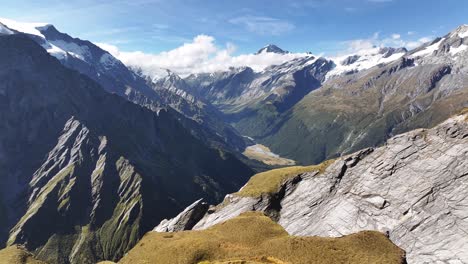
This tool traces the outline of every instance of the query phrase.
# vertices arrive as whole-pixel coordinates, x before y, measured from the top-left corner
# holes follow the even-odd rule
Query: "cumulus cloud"
[[[231,67],[237,67],[248,66],[259,72],[270,65],[277,65],[298,57],[308,56],[308,54],[302,53],[279,54],[273,53],[250,54],[234,55],[236,48],[234,44],[228,43],[224,46],[220,46],[216,45],[215,40],[212,36],[204,35],[198,35],[192,41],[172,50],[155,54],[145,53],[140,51],[130,52],[125,52],[121,51],[115,46],[103,43],[98,43],[99,46],[110,53],[128,66],[141,68],[145,74],[152,76],[156,76],[161,73],[161,69],[168,69],[182,76],[184,76],[195,73],[213,72],[227,70]]]

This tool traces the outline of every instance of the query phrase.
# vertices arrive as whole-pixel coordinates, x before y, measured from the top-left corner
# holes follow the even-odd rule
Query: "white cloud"
[[[414,35],[417,33],[414,31],[408,31],[407,33],[409,36]]]
[[[241,25],[245,27],[248,31],[256,33],[262,35],[280,35],[287,32],[291,31],[295,29],[295,25],[287,21],[279,19],[269,17],[257,16],[243,16],[231,19],[230,18],[229,22],[236,25]]]
[[[170,70],[182,76],[194,73],[212,72],[226,70],[230,67],[236,67],[249,66],[258,72],[271,65],[277,65],[298,57],[309,56],[304,53],[279,54],[273,53],[249,54],[233,55],[236,49],[235,45],[231,43],[227,43],[224,47],[217,46],[213,37],[205,35],[199,35],[190,42],[172,50],[155,54],[144,53],[140,51],[130,52],[125,52],[121,51],[115,46],[103,43],[98,43],[99,46],[109,52],[128,66],[141,68],[146,75],[154,76],[161,72],[161,68]]]
[[[375,32],[371,37],[364,39],[359,39],[351,40],[343,42],[345,49],[338,53],[338,55],[348,54],[353,53],[357,53],[377,47],[393,47],[395,48],[404,47],[408,49],[412,49],[417,47],[429,41],[434,37],[430,36],[424,37],[414,40],[409,40],[403,39],[400,34],[393,34],[388,37],[381,38],[379,32]]]

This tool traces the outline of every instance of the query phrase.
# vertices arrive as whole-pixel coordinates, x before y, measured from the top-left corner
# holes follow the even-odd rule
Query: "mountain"
[[[251,144],[251,140],[239,134],[235,129],[225,122],[220,111],[209,103],[191,93],[187,83],[180,77],[169,70],[165,70],[160,76],[154,78],[144,75],[140,69],[133,69],[137,74],[145,79],[147,83],[158,95],[162,103],[171,107],[181,114],[193,120],[208,130],[198,132],[198,134],[207,133],[212,133],[213,135],[198,136],[209,142],[216,146],[222,145],[226,145],[226,148],[242,153],[248,144]],[[213,140],[221,137],[222,140]]]
[[[285,54],[291,53],[287,51],[285,51],[277,46],[273,44],[270,44],[266,46],[257,51],[255,54],[268,53]]]
[[[189,229],[209,231],[220,227],[245,212],[254,210],[264,213],[284,228],[290,235],[340,237],[365,230],[373,230],[386,233],[390,240],[405,251],[408,263],[435,263],[468,262],[468,255],[465,249],[468,239],[464,231],[468,226],[467,216],[468,156],[468,108],[456,115],[431,129],[418,129],[391,138],[381,147],[364,149],[349,155],[315,166],[282,168],[254,175],[238,192],[226,196],[223,202],[217,206],[202,206],[203,201],[197,201],[172,220],[164,220],[154,229],[160,232],[171,231],[180,231]],[[187,232],[177,232],[172,236],[177,237]],[[161,235],[169,238],[168,232]]]
[[[211,103],[224,113],[226,122],[230,123],[242,134],[255,138],[263,135],[266,129],[277,119],[279,115],[292,107],[307,94],[320,86],[322,81],[325,80],[326,74],[332,67],[332,62],[311,55],[286,62],[280,65],[271,66],[260,72],[256,72],[248,67],[231,69],[230,71],[205,74],[190,75],[185,79],[193,93]]]
[[[276,119],[276,123],[266,130],[264,137],[256,140],[271,148],[274,152],[305,164],[317,163],[325,159],[352,152],[365,147],[382,144],[390,136],[416,128],[433,126],[468,105],[468,79],[466,63],[468,59],[467,45],[468,37],[461,38],[468,28],[463,26],[443,37],[435,40],[407,53],[393,62],[377,65],[371,68],[331,78],[320,87],[306,96],[286,113]]]
[[[0,77],[2,81],[0,89],[0,174],[2,178],[0,188],[0,207],[1,239],[9,245],[22,244],[38,258],[51,263],[92,263],[104,259],[118,259],[138,241],[140,237],[162,219],[176,213],[201,195],[214,202],[244,184],[252,173],[251,169],[232,154],[221,149],[212,148],[185,128],[171,110],[161,109],[157,112],[133,103],[117,95],[106,92],[101,85],[90,78],[66,67],[28,36],[24,34],[0,34]]]
[[[59,32],[52,24],[22,23],[5,19],[0,19],[12,29],[6,27],[11,33],[20,32],[25,34],[42,46],[50,54],[58,59],[66,67],[76,70],[97,82],[109,92],[117,94],[131,101],[151,109],[156,112],[163,108],[173,112],[186,129],[199,139],[217,148],[221,148],[238,154],[239,158],[244,158],[240,155],[250,141],[240,135],[231,127],[218,117],[217,110],[206,103],[183,91],[184,81],[173,73],[164,72],[158,81],[154,78],[150,79],[142,74],[138,69],[130,69],[109,53],[91,42],[72,37],[67,34]]]
[[[161,107],[157,104],[158,98],[152,89],[148,87],[143,79],[139,78],[133,73],[122,63],[107,52],[90,42],[69,36],[69,35],[59,32],[53,25],[36,23],[23,23],[1,18],[0,21],[9,28],[10,34],[19,33],[24,33],[40,45],[51,55],[57,58],[63,64],[69,68],[76,70],[96,81],[110,93],[115,93],[138,103],[148,105],[156,104],[155,108]]]
[[[362,50],[356,53],[336,57],[332,59],[335,65],[333,69],[327,74],[327,78],[331,78],[335,76],[346,75],[355,73],[364,70],[371,68],[378,65],[392,62],[400,58],[408,52],[405,48],[375,47],[371,49]]]
[[[327,59],[310,56],[298,58],[276,66],[271,66],[258,73],[247,67],[233,69],[227,72],[191,75],[185,79],[192,92],[219,109],[224,115],[224,120],[229,123],[241,133],[254,139],[256,143],[262,144],[284,158],[290,159],[302,164],[313,164],[370,146],[377,146],[393,135],[420,127],[430,127],[442,121],[467,105],[468,82],[466,69],[468,26],[461,26],[445,36],[423,45],[411,51],[401,48],[376,47],[350,54]]]

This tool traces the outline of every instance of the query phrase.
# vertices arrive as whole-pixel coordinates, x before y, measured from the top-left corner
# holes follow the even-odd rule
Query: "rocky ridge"
[[[0,240],[10,245],[23,244],[41,260],[53,263],[93,263],[105,259],[118,259],[161,219],[182,209],[202,193],[210,200],[219,200],[227,193],[236,189],[244,183],[253,172],[250,168],[230,153],[210,146],[193,136],[170,111],[162,109],[156,112],[128,101],[121,97],[107,92],[99,84],[83,74],[65,67],[28,36],[21,34],[0,35],[0,77],[3,81],[0,86],[0,174],[2,178],[0,185]]]
[[[434,126],[464,108],[468,106],[468,87],[467,66],[468,52],[464,49],[467,37],[461,38],[466,27],[462,26],[443,37],[409,52],[392,62],[378,65],[368,69],[328,79],[321,87],[308,94],[288,111],[279,116],[264,132],[264,136],[255,138],[258,142],[267,146],[274,152],[303,164],[318,163],[323,160],[350,153],[366,147],[378,146],[391,136],[417,128]]]
[[[468,188],[468,112],[461,113],[430,129],[419,129],[390,138],[385,145],[377,148],[369,148],[341,158],[332,163],[323,173],[313,171],[296,175],[285,181],[276,193],[262,195],[258,197],[241,196],[235,193],[227,196],[223,203],[206,211],[205,215],[192,229],[204,229],[232,218],[246,211],[263,211],[293,235],[309,236],[313,235],[338,237],[364,230],[377,230],[386,233],[395,244],[406,251],[408,263],[461,263],[468,262],[468,255],[463,247],[468,243],[465,231],[468,227]]]

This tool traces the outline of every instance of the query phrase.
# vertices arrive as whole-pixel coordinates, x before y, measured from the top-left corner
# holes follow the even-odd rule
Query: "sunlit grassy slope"
[[[256,197],[265,194],[270,194],[276,192],[280,187],[282,183],[291,178],[302,173],[314,171],[321,173],[332,163],[335,161],[333,160],[328,160],[320,164],[309,166],[295,166],[276,169],[256,174],[251,178],[248,182],[236,195],[243,196]]]
[[[290,236],[283,228],[261,213],[257,212],[248,212],[226,222],[214,226],[206,230],[198,231],[187,231],[172,233],[164,233],[150,232],[118,263],[127,264],[154,263],[178,264],[201,263],[293,263],[297,264],[306,263],[402,263],[404,252],[396,246],[382,234],[378,232],[367,231],[339,238],[303,237]]]
[[[0,264],[45,264],[45,263],[37,260],[28,252],[21,248],[17,246],[11,246],[4,249],[0,250]]]

